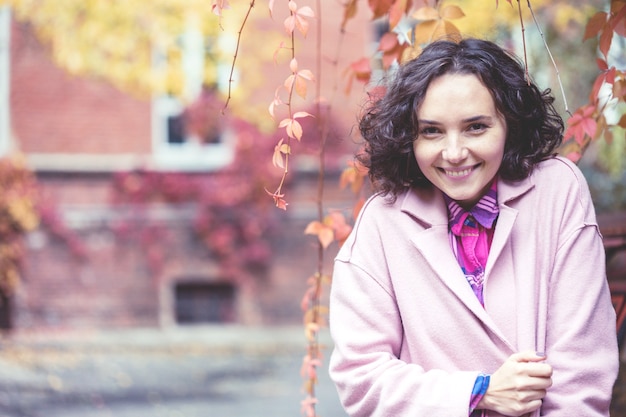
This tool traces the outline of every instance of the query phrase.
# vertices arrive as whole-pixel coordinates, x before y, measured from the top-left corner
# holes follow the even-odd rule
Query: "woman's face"
[[[498,112],[490,92],[474,74],[447,74],[434,79],[430,84],[421,105],[417,110],[418,128],[418,136],[413,145],[417,163],[424,176],[434,185],[466,209],[473,207],[487,191],[502,162],[507,131],[506,120]]]

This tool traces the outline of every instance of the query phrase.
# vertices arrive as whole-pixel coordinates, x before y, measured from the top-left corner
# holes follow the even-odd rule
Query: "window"
[[[176,322],[180,324],[215,323],[223,323],[235,321],[235,286],[229,283],[222,283],[186,282],[176,284],[175,289],[175,308]]]
[[[234,150],[233,135],[223,123],[224,119],[221,113],[223,102],[218,99],[219,85],[206,85],[204,81],[204,67],[207,54],[206,43],[200,31],[195,29],[195,25],[190,21],[189,28],[179,39],[182,46],[182,68],[184,76],[183,98],[165,95],[157,97],[153,100],[153,141],[154,157],[157,167],[161,169],[194,170],[213,170],[221,168],[231,163],[234,158]],[[155,66],[167,65],[168,58],[164,55],[155,52]]]
[[[163,169],[192,170],[213,170],[221,168],[232,162],[234,158],[234,143],[233,135],[228,128],[224,125],[220,102],[215,91],[211,88],[205,87],[195,101],[185,108],[179,99],[167,96],[161,97],[153,101],[153,145],[155,162],[158,168]]]

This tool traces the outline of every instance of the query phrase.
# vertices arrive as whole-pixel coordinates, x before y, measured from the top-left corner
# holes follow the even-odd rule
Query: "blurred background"
[[[318,91],[297,102],[298,109],[319,116],[302,120],[304,136],[292,144],[291,169],[285,186],[289,207],[278,211],[270,196],[283,174],[271,161],[281,133],[276,126],[284,107],[272,119],[267,109],[287,76],[291,57],[283,24],[289,10],[283,6],[269,13],[267,2],[232,2],[227,10],[215,6],[224,2],[160,0],[109,1],[0,0],[0,329],[0,416],[221,416],[300,415],[303,395],[300,366],[307,345],[302,320],[301,300],[318,265],[318,242],[303,230],[318,217],[319,169],[324,166],[324,207],[351,215],[357,197],[339,183],[343,171],[359,146],[355,123],[368,86],[360,80],[353,64],[363,56],[372,57],[374,75],[383,61],[376,49],[385,25],[362,3],[347,22],[340,2],[325,2],[316,22],[296,43],[299,68],[314,69]],[[599,10],[609,10],[609,1],[532,1],[541,34],[528,10],[523,11],[529,72],[541,87],[552,89],[563,117],[586,103],[597,73],[598,39],[582,40],[587,22]],[[623,128],[615,128],[612,137],[590,144],[579,163],[589,182],[606,240],[609,280],[619,283],[626,278],[626,141]],[[524,44],[516,2],[457,0],[466,17],[453,20],[464,35],[487,37],[523,55]],[[322,416],[344,416],[323,364],[319,371],[317,413]],[[616,67],[626,68],[626,41],[615,35],[611,52]],[[626,413],[625,385],[618,382],[614,410]],[[318,128],[323,124],[328,134],[322,166]],[[332,344],[326,332],[319,334],[326,359]],[[331,244],[322,263],[329,269],[337,245]],[[624,114],[623,102],[610,116],[617,120]],[[558,65],[558,74],[544,45],[545,39]],[[624,295],[615,290],[615,303],[623,303]],[[324,115],[315,112],[322,101]],[[560,81],[568,101],[561,98]]]

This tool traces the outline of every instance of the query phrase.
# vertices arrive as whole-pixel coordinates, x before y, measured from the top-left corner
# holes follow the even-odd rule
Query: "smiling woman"
[[[470,39],[458,42],[434,41],[417,58],[402,65],[387,86],[385,94],[368,107],[359,124],[367,149],[359,157],[379,191],[365,204],[352,232],[336,257],[330,301],[330,328],[335,345],[329,370],[348,415],[356,417],[435,415],[445,417],[608,415],[612,389],[619,366],[614,314],[606,278],[603,246],[587,184],[577,166],[553,154],[561,139],[564,124],[552,105],[554,98],[527,79],[521,63],[492,42]]]
[[[473,75],[451,74],[442,76],[432,81],[422,103],[417,112],[419,129],[417,138],[414,142],[414,151],[419,169],[430,182],[466,209],[470,209],[485,193],[498,172],[503,158],[506,135],[506,122],[503,116],[498,113],[489,90]]]

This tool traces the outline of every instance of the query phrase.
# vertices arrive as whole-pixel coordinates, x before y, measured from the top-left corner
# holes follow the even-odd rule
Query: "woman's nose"
[[[442,154],[443,159],[447,161],[452,163],[456,163],[461,161],[468,157],[468,151],[460,139],[456,136],[451,136],[446,140]]]

